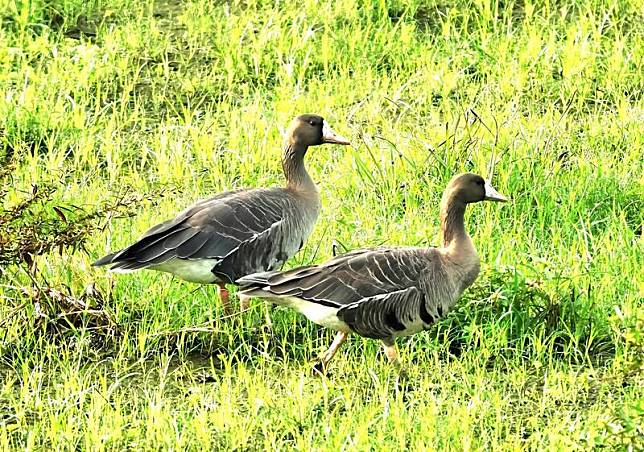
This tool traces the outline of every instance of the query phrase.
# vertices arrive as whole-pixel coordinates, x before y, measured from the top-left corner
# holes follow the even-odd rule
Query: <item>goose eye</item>
[[[309,123],[310,125],[315,126],[315,122],[314,120],[310,120]]]

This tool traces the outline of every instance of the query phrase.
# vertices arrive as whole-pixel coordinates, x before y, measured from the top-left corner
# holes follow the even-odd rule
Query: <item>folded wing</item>
[[[257,296],[266,298],[293,297],[323,306],[338,308],[336,316],[357,333],[366,337],[387,338],[401,334],[410,329],[417,329],[434,322],[439,316],[438,310],[427,303],[427,274],[439,268],[440,263],[435,249],[401,248],[382,248],[355,251],[335,258],[321,265],[298,268],[284,272],[263,273],[242,278],[238,281],[245,296]]]
[[[251,262],[249,266],[256,271],[272,268],[261,260],[271,261],[283,256],[279,253],[289,251],[294,245],[284,242],[283,232],[284,212],[294,208],[295,200],[278,189],[254,189],[256,190],[227,192],[197,203],[180,213],[176,218],[162,223],[148,230],[138,241],[126,248],[96,261],[93,265],[115,264],[110,268],[114,270],[133,270],[153,267],[167,262],[174,258],[191,260],[212,259],[229,264],[221,272],[221,276],[231,281],[238,275],[233,271],[243,262]],[[247,257],[262,256],[258,259],[231,259],[231,255],[240,250],[245,250]],[[255,247],[259,247],[259,252],[255,252]]]

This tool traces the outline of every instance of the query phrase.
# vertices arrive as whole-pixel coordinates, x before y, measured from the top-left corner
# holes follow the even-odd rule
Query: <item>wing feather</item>
[[[245,277],[238,280],[243,295],[267,298],[289,296],[321,305],[338,307],[337,318],[358,334],[366,337],[389,340],[397,336],[411,334],[429,326],[442,316],[453,299],[459,292],[452,278],[447,274],[443,258],[435,248],[381,248],[355,251],[335,258],[323,264],[276,273],[264,273]]]
[[[268,275],[265,282],[259,283],[250,277],[238,280],[242,287],[263,284],[265,289],[277,295],[290,294],[311,301],[325,301],[340,305],[347,305],[376,296],[380,296],[419,285],[421,273],[426,264],[426,250],[417,248],[380,248],[358,250],[336,257],[326,263],[315,266],[300,268]],[[398,265],[389,264],[385,265],[383,261],[390,260],[397,261],[393,258],[399,258]]]
[[[337,314],[338,318],[343,321],[354,331],[361,336],[379,339],[385,339],[390,338],[403,331],[415,320],[415,316],[410,315],[416,306],[420,305],[423,295],[417,287],[409,287],[409,288],[381,295],[364,298],[358,302],[342,307]]]
[[[241,275],[272,268],[261,264],[279,264],[295,252],[299,246],[294,247],[283,235],[294,232],[283,225],[286,212],[297,212],[300,207],[295,199],[284,189],[273,188],[269,189],[240,190],[219,194],[212,198],[200,201],[181,212],[177,217],[150,228],[138,241],[126,248],[96,261],[93,265],[115,264],[112,269],[134,269],[150,267],[174,258],[187,259],[219,259],[223,267],[218,270],[230,280]],[[250,261],[255,265],[240,265],[245,261]],[[304,239],[299,234],[297,238],[299,245]]]

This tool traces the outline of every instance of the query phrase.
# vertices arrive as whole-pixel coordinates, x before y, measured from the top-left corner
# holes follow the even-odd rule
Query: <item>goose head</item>
[[[327,143],[346,145],[350,144],[349,140],[334,132],[325,119],[318,115],[312,114],[305,114],[295,118],[288,129],[286,135],[287,144],[305,147],[319,145]]]
[[[508,198],[499,193],[489,182],[479,175],[471,173],[464,173],[456,176],[449,183],[446,191],[451,199],[460,201],[466,204],[484,201],[508,202]]]

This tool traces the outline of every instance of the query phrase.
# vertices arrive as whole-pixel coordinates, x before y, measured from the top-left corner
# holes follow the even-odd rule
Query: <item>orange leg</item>
[[[404,379],[408,378],[407,372],[401,362],[394,342],[392,341],[383,341],[384,350],[389,362],[396,368],[400,377]]]
[[[250,297],[248,297],[242,296],[244,297],[240,297],[240,309],[242,312],[248,310],[250,306]]]
[[[385,343],[384,346],[384,350],[389,362],[398,368],[399,366],[400,368],[400,362],[397,350],[394,344],[389,345]]]
[[[314,372],[323,374],[325,373],[329,363],[336,353],[339,348],[346,340],[348,336],[347,332],[340,331],[336,335],[332,344],[326,352],[321,355],[318,362],[314,367]]]
[[[219,294],[224,310],[224,315],[231,315],[233,312],[232,306],[229,299],[229,292],[226,287],[224,283],[218,283],[219,289]]]

